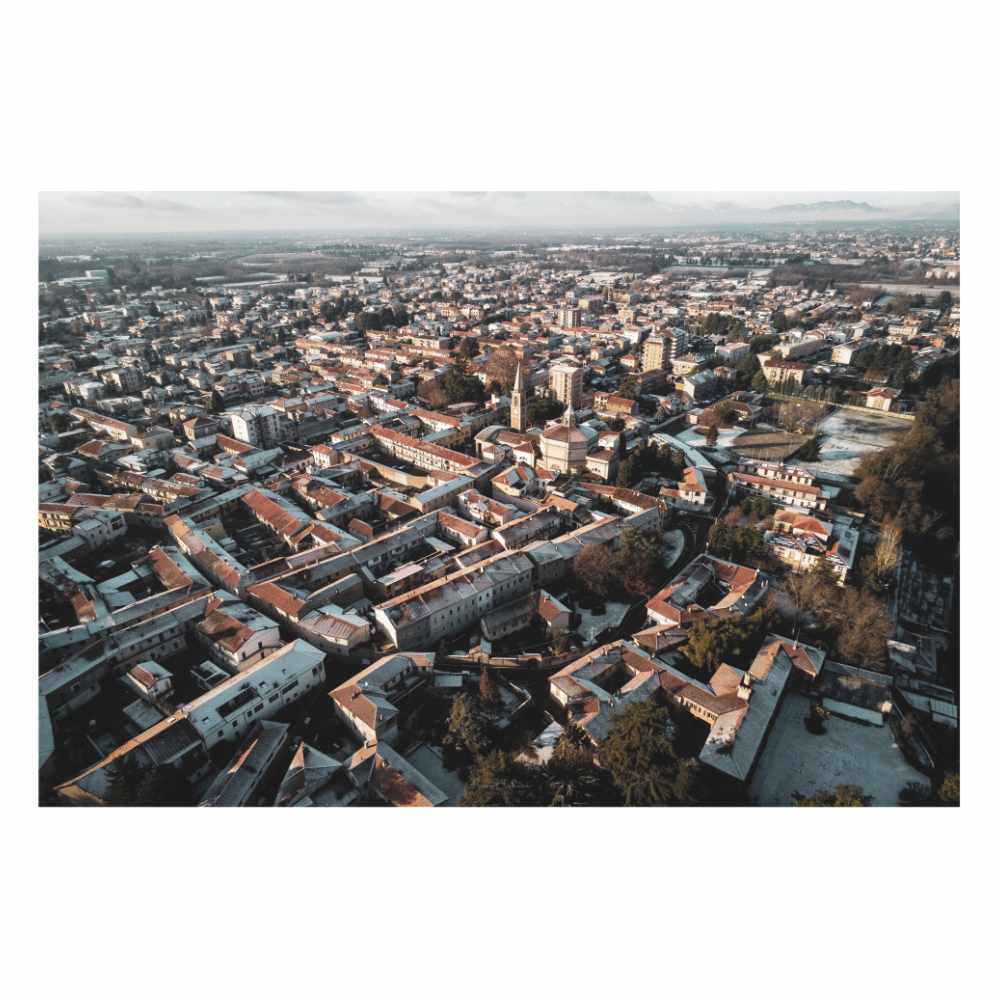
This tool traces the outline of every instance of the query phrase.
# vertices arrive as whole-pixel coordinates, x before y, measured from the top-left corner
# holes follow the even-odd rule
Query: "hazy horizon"
[[[667,228],[704,225],[829,222],[959,221],[959,192],[467,192],[292,192],[39,192],[39,236],[132,235],[171,233],[267,231],[322,229],[363,230],[396,229],[477,229],[605,227]]]

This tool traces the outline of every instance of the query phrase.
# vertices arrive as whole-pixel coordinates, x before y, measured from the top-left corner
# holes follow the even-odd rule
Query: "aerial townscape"
[[[960,239],[958,218],[886,218],[874,205],[801,206],[728,225],[208,232],[40,236],[38,344],[38,778],[40,806],[341,807],[388,806],[957,806],[959,802],[959,447]]]

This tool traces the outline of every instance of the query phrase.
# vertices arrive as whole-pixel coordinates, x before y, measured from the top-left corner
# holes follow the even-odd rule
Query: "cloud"
[[[959,219],[957,192],[743,192],[555,191],[367,192],[334,191],[200,192],[62,192],[39,193],[39,230],[45,234],[151,233],[160,232],[319,229],[365,229],[374,231],[406,228],[499,229],[529,227],[626,228],[631,232],[647,227],[784,222],[799,224],[810,219]],[[840,208],[834,213],[789,211],[791,206],[850,201],[888,208],[877,214]]]
[[[67,196],[64,200],[68,203],[106,211],[120,210],[154,212],[158,211],[173,212],[183,212],[194,211],[194,206],[162,198],[143,199],[125,192],[105,192],[89,194],[76,194]]]
[[[364,198],[353,192],[316,192],[294,191],[287,192],[267,191],[249,192],[250,194],[278,199],[295,204],[329,206],[356,204],[364,202]]]

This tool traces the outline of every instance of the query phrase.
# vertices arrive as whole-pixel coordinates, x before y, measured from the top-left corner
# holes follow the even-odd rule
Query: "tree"
[[[486,363],[485,370],[489,378],[496,380],[503,384],[508,382],[513,384],[521,360],[518,356],[513,345],[504,344],[493,351]]]
[[[637,399],[637,389],[639,381],[638,376],[633,373],[621,379],[616,390],[616,395],[625,399]]]
[[[552,640],[552,649],[554,655],[559,655],[568,651],[570,647],[570,642],[569,638],[564,630],[558,629],[553,631]]]
[[[477,378],[468,374],[465,359],[459,357],[452,368],[446,375],[444,379],[444,391],[449,403],[456,403],[470,401],[478,404],[483,402],[487,396],[483,383]]]
[[[135,753],[128,753],[118,758],[108,769],[109,789],[108,803],[113,806],[186,806],[191,804],[191,789],[187,781],[172,767],[158,768],[141,764]]]
[[[61,433],[67,430],[69,426],[69,421],[66,415],[61,412],[54,412],[48,416],[48,422],[51,430],[57,433]]]
[[[818,435],[814,435],[808,439],[798,452],[797,457],[802,460],[811,462],[816,461],[820,458],[821,448]]]
[[[694,763],[679,760],[668,737],[669,714],[666,709],[658,708],[649,700],[626,705],[614,718],[606,737],[599,742],[597,756],[601,768],[607,771],[625,806],[659,806],[691,803],[697,797],[691,781]]]
[[[225,411],[225,402],[218,390],[213,389],[211,394],[210,407],[212,411],[217,413]]]
[[[604,599],[615,593],[619,585],[619,561],[611,550],[602,545],[587,545],[573,559],[572,564],[573,574],[578,585],[599,599]]]
[[[484,708],[490,711],[503,705],[499,685],[493,672],[488,666],[484,666],[480,679],[479,686],[480,701]]]
[[[479,348],[475,338],[470,336],[462,338],[459,348],[460,355],[468,359],[475,358],[479,353]]]
[[[660,405],[655,414],[655,422],[659,424],[667,420],[669,415],[666,406]]]
[[[630,488],[632,483],[636,477],[635,465],[632,457],[628,457],[620,466],[615,485],[620,488]]]
[[[837,784],[835,792],[823,789],[816,789],[812,797],[806,797],[796,793],[792,796],[797,800],[793,804],[798,807],[870,807],[874,800],[873,796],[865,794],[859,786],[853,785]]]
[[[558,763],[575,764],[592,763],[595,751],[594,745],[587,732],[580,726],[570,721],[560,735],[553,750],[552,760]]]
[[[658,532],[644,532],[633,526],[629,526],[622,535],[620,548],[615,557],[615,567],[621,586],[629,597],[651,596],[656,590],[662,574],[662,564],[660,560],[660,548],[663,536]]]
[[[711,447],[715,446],[718,440],[719,435],[719,431],[717,426],[714,425],[710,427],[706,436],[706,444]]]
[[[939,789],[938,796],[940,803],[944,806],[955,807],[960,805],[960,777],[957,773],[946,778]]]
[[[486,750],[490,744],[489,734],[486,724],[479,711],[468,694],[462,693],[454,699],[449,719],[449,729],[442,741],[447,745],[453,745],[477,755]]]
[[[878,542],[876,544],[873,555],[876,572],[883,583],[892,578],[902,558],[903,522],[897,518],[884,520],[881,528]]]
[[[866,510],[873,521],[878,523],[898,508],[901,497],[900,492],[894,488],[891,484],[879,476],[866,476],[855,491],[854,498],[855,504]],[[891,469],[887,469],[891,475]]]
[[[750,525],[728,524],[723,521],[716,521],[708,532],[708,553],[744,564],[752,563],[762,558],[765,554],[762,531]]]
[[[538,396],[528,397],[526,408],[526,419],[528,427],[542,426],[549,420],[559,417],[563,412],[564,408],[562,404],[557,401]]]
[[[521,806],[531,804],[531,794],[537,782],[529,773],[533,765],[522,765],[511,761],[500,750],[494,750],[486,756],[472,772],[459,803],[461,807],[482,807]]]
[[[771,628],[778,623],[780,615],[776,609],[760,607],[748,615],[738,615],[728,619],[710,619],[696,624],[688,630],[688,639],[678,650],[684,654],[688,661],[705,679],[709,678],[722,663],[741,659],[747,661],[754,655]]]

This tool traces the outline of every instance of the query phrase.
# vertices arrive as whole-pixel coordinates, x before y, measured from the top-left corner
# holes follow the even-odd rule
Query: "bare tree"
[[[892,518],[885,521],[881,529],[879,539],[875,547],[874,554],[876,568],[880,579],[885,580],[892,576],[900,562],[902,557],[903,524],[899,518]]]
[[[884,667],[886,655],[886,644],[892,632],[893,621],[886,607],[873,596],[852,587],[846,587],[838,608],[833,610],[830,616],[836,623],[838,630],[835,649],[838,659],[865,669],[879,670]]]
[[[505,344],[494,350],[486,364],[485,370],[490,379],[503,383],[514,381],[518,365],[520,361],[512,345]]]
[[[591,545],[586,547],[573,558],[573,572],[579,584],[595,596],[601,599],[609,597],[617,591],[620,585],[620,560],[617,554],[601,545]]]

